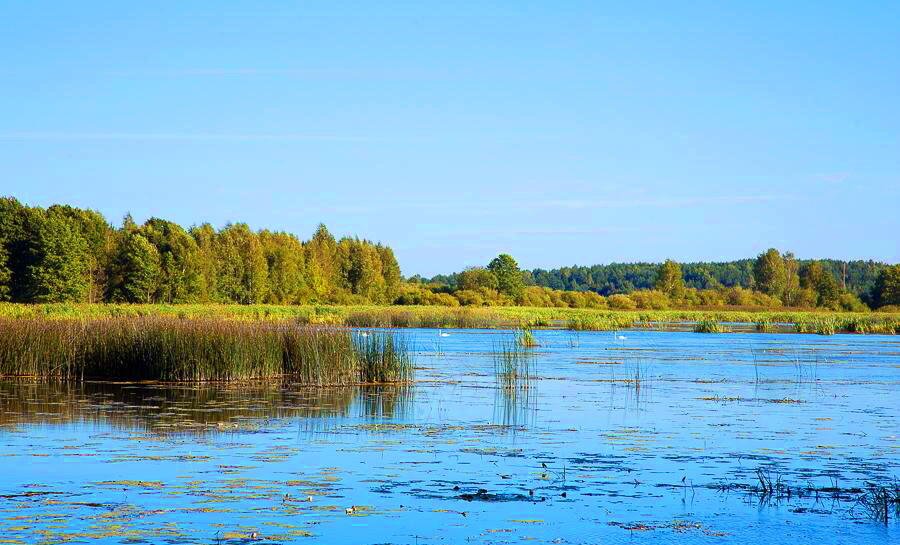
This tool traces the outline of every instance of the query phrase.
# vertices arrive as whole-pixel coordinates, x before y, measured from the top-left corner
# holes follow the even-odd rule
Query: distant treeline
[[[614,263],[603,265],[564,267],[550,270],[536,269],[523,271],[527,284],[567,291],[591,291],[606,296],[617,294],[625,294],[638,290],[653,289],[661,263],[640,262],[636,263]],[[756,259],[744,259],[728,262],[700,262],[680,264],[686,287],[698,290],[737,287],[751,289],[755,287],[753,272]],[[825,259],[816,261],[839,282],[842,288],[864,299],[874,288],[880,272],[889,265],[881,262],[856,260],[848,261]],[[440,275],[425,281],[456,287],[458,274]],[[816,260],[796,260],[800,268],[805,267]]]
[[[578,266],[549,270],[537,269],[530,271],[536,285],[565,290],[589,290],[605,295],[630,292],[641,289],[653,289],[660,263],[614,263],[608,265]],[[686,287],[698,289],[715,289],[721,287],[740,287],[750,289],[755,287],[753,272],[756,259],[745,259],[729,262],[701,262],[681,264]],[[801,269],[816,261],[839,282],[842,288],[858,296],[864,296],[872,291],[879,274],[887,264],[873,261],[807,260],[796,261]]]
[[[721,263],[638,263],[523,271],[509,254],[501,254],[484,267],[473,267],[452,275],[425,279],[417,276],[404,280],[391,248],[356,238],[335,239],[322,224],[308,242],[288,233],[252,230],[244,223],[229,224],[218,230],[206,223],[188,228],[154,217],[139,225],[126,215],[120,227],[113,227],[99,212],[62,205],[29,207],[12,198],[0,198],[0,300],[27,303],[73,302],[295,304],[317,303],[470,306],[519,306],[611,309],[770,308],[817,308],[852,311],[900,306],[900,266],[870,261],[801,260],[772,248],[753,259]]]
[[[0,301],[33,303],[48,302],[220,303],[391,303],[398,296],[402,273],[390,247],[355,238],[335,239],[322,224],[309,241],[302,241],[290,233],[252,230],[245,224],[236,223],[217,230],[207,223],[186,229],[170,221],[153,218],[138,226],[128,215],[117,229],[98,212],[61,205],[44,208],[26,206],[12,198],[0,198]]]
[[[662,264],[644,263],[599,265],[591,267],[569,267],[547,271],[539,269],[518,271],[519,280],[514,289],[510,289],[511,282],[499,280],[505,275],[511,278],[517,275],[502,270],[519,270],[510,256],[502,255],[487,267],[473,267],[459,273],[427,279],[415,276],[404,289],[403,298],[441,303],[451,294],[462,305],[493,305],[516,304],[532,306],[557,306],[628,309],[706,308],[731,307],[762,308],[824,308],[836,310],[859,310],[900,305],[900,266],[870,261],[798,260],[791,254],[771,249],[756,258],[724,263],[698,263],[680,264],[670,260]],[[418,284],[419,290],[411,291],[409,286]]]

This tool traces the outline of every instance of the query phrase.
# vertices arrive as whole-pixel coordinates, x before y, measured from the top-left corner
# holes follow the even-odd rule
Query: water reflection
[[[283,418],[296,418],[302,421],[326,423],[342,418],[404,418],[411,406],[412,388],[408,386],[373,386],[314,388],[285,384],[190,385],[39,381],[2,381],[0,385],[0,428],[13,429],[23,425],[70,424],[103,424],[122,429],[135,429],[158,433],[202,433],[220,431],[248,430],[264,421]]]

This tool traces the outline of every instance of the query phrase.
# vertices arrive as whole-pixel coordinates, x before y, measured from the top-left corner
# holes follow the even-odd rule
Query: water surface
[[[865,500],[873,486],[895,487],[900,457],[900,344],[896,337],[847,335],[703,334],[652,331],[600,332],[538,331],[529,389],[498,388],[492,352],[512,332],[467,330],[410,330],[402,332],[416,352],[417,384],[407,387],[306,389],[290,385],[172,386],[0,382],[0,543],[494,543],[886,543],[900,540],[900,525],[893,510],[887,524],[874,520]],[[761,490],[760,476],[778,485],[774,493]]]

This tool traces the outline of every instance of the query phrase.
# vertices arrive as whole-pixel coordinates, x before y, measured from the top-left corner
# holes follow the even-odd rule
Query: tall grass
[[[701,333],[724,333],[729,332],[727,328],[716,320],[710,318],[706,318],[696,323],[693,329],[694,332]]]
[[[517,339],[503,339],[495,346],[494,355],[495,376],[501,389],[510,392],[527,389],[531,387],[532,369],[534,356],[531,352],[521,345]]]
[[[397,337],[392,332],[372,332],[364,336],[356,336],[354,345],[355,353],[359,362],[359,381],[365,383],[380,383],[405,382],[412,376],[413,368],[410,352],[405,340]]]
[[[818,322],[831,323],[835,332],[894,334],[900,331],[900,314],[884,312],[850,312],[779,310],[754,311],[742,310],[638,310],[634,311],[589,309],[517,307],[474,307],[404,306],[260,305],[185,304],[181,305],[65,304],[27,305],[0,302],[0,317],[69,319],[149,317],[153,316],[195,319],[212,319],[286,321],[307,325],[339,325],[388,328],[413,327],[502,328],[560,327],[575,330],[619,330],[639,326],[670,327],[675,324],[696,323],[706,319],[720,322],[753,324],[760,323],[795,325],[795,330],[816,332]],[[775,333],[791,329],[778,327]]]
[[[540,346],[532,331],[526,328],[521,328],[516,334],[516,341],[518,345],[524,348],[534,348]]]
[[[354,341],[352,333],[343,328],[305,326],[284,322],[201,319],[188,320],[160,317],[77,320],[73,319],[0,319],[0,375],[77,379],[111,379],[177,381],[228,381],[288,377],[302,384],[319,385],[404,381],[413,376],[407,348],[390,332],[374,332],[370,343],[364,346]]]

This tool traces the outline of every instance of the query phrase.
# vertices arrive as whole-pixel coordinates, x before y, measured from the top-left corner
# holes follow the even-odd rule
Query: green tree
[[[38,303],[57,302],[82,302],[87,300],[90,289],[90,264],[88,246],[77,225],[63,213],[54,210],[43,213],[35,231],[33,248],[36,254],[35,262],[29,266],[27,273],[31,300]]]
[[[490,262],[488,268],[497,278],[499,291],[511,297],[516,298],[520,296],[524,287],[524,282],[521,271],[517,263],[513,257],[508,254],[501,254]]]
[[[784,304],[790,306],[796,306],[800,296],[800,279],[799,275],[800,265],[793,253],[788,252],[783,255],[784,271],[784,290],[781,299]]]
[[[229,224],[217,234],[215,247],[218,267],[218,292],[228,300],[243,304],[254,304],[263,302],[268,289],[267,280],[267,263],[258,236],[250,230],[246,224]]]
[[[381,263],[381,269],[384,280],[384,296],[382,302],[390,304],[394,302],[399,295],[402,281],[401,269],[392,249],[379,243],[376,247]]]
[[[481,289],[495,290],[499,290],[499,284],[497,276],[491,271],[483,267],[471,267],[458,274],[456,282],[458,290],[473,291],[477,291]]]
[[[820,261],[814,261],[809,263],[803,268],[801,278],[801,286],[805,289],[811,289],[816,295],[816,305],[823,307],[834,308],[838,305],[842,291],[837,281],[831,272],[825,269]]]
[[[53,205],[47,209],[47,214],[59,214],[65,217],[77,228],[87,245],[88,272],[89,280],[88,302],[99,302],[103,300],[108,280],[108,274],[113,253],[115,234],[113,229],[102,215],[96,211],[75,208],[67,205]]]
[[[168,303],[190,303],[199,301],[202,293],[201,272],[198,262],[199,258],[199,250],[195,239],[177,224],[157,218],[151,218],[140,229],[141,234],[156,248],[159,255],[161,272],[156,300]]]
[[[381,269],[381,259],[373,244],[357,239],[344,238],[340,241],[338,253],[340,257],[342,285],[344,289],[355,295],[359,295],[369,301],[378,302],[382,300],[384,293],[384,279]]]
[[[787,285],[787,278],[784,259],[778,251],[773,248],[758,256],[753,269],[753,276],[756,289],[766,294],[780,299],[784,296]]]
[[[42,216],[41,210],[31,209],[23,205],[16,199],[9,197],[2,197],[0,201],[0,245],[3,245],[6,258],[6,263],[4,275],[8,277],[6,282],[7,288],[5,292],[8,300],[19,302],[31,302],[31,297],[28,273],[29,268],[35,263],[37,252],[34,247],[36,241],[34,233]]]
[[[305,245],[306,255],[306,277],[315,299],[319,301],[327,301],[336,295],[340,282],[339,275],[340,265],[337,258],[337,243],[324,224],[320,224],[310,241]]]
[[[218,267],[215,244],[216,238],[216,231],[209,223],[190,228],[190,233],[197,246],[196,264],[198,279],[198,301],[203,302],[222,302],[223,300],[218,290]]]
[[[142,234],[137,229],[133,229],[125,234],[115,258],[115,279],[112,296],[112,300],[117,301],[135,303],[152,303],[158,291],[162,273],[161,262],[159,253],[155,246]]]
[[[265,230],[258,233],[267,264],[267,272],[269,289],[266,298],[269,303],[284,304],[300,303],[305,286],[305,253],[302,243],[293,235],[285,233],[273,233]]]
[[[9,301],[11,296],[11,285],[12,272],[9,267],[8,256],[8,252],[2,240],[0,240],[0,301]]]
[[[681,266],[676,262],[669,259],[660,265],[655,283],[655,288],[664,293],[672,299],[680,299],[684,293],[685,287]]]
[[[874,289],[874,298],[875,305],[879,307],[889,305],[900,305],[900,264],[886,267],[881,271],[877,279]]]

